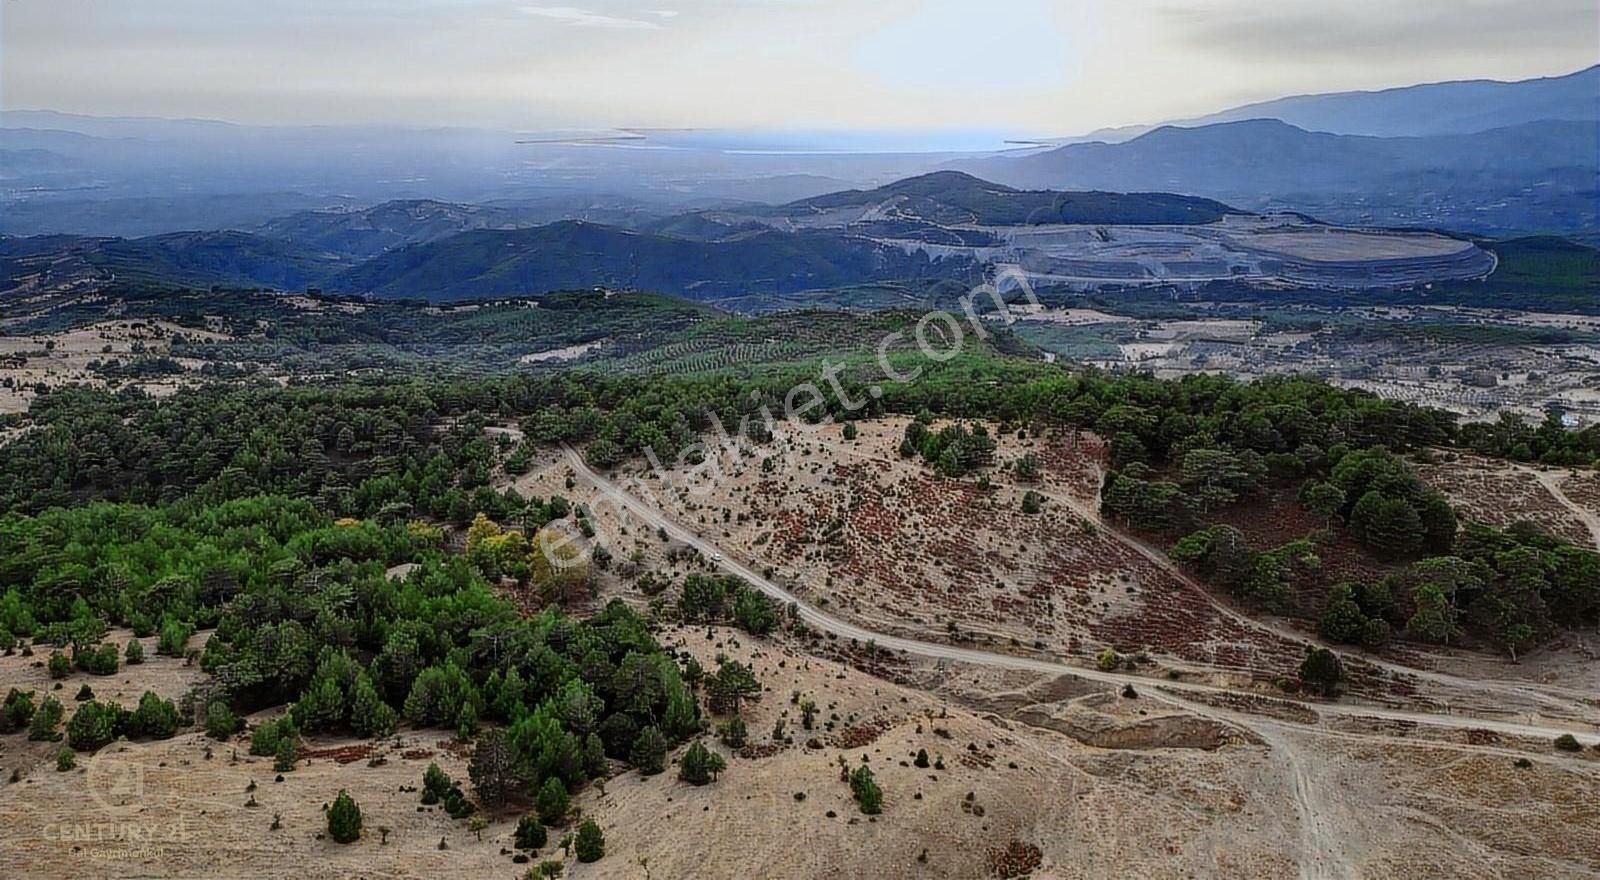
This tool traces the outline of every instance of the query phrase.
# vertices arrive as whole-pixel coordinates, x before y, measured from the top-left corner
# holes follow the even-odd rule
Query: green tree
[[[1035,515],[1042,512],[1042,496],[1037,492],[1033,490],[1029,490],[1024,493],[1021,504],[1021,510],[1024,514]]]
[[[737,717],[730,719],[719,727],[719,739],[731,749],[740,749],[745,746],[748,736],[747,724],[740,718]]]
[[[553,776],[545,780],[537,795],[535,805],[541,821],[548,826],[556,826],[563,823],[570,808],[570,802],[567,790],[561,780]]]
[[[239,722],[237,717],[226,703],[219,700],[213,702],[207,707],[206,716],[206,732],[209,737],[219,740],[225,740],[232,736],[239,728]]]
[[[421,798],[421,803],[430,805],[440,803],[455,785],[449,776],[435,763],[430,762],[423,775],[423,788]]]
[[[180,721],[178,709],[172,701],[164,699],[152,692],[147,691],[142,695],[135,711],[129,716],[127,726],[129,736],[162,739],[170,738],[176,734]]]
[[[1299,669],[1299,678],[1303,685],[1314,689],[1326,697],[1336,697],[1344,677],[1342,664],[1336,654],[1324,648],[1312,648],[1308,652]]]
[[[278,773],[285,773],[292,772],[297,764],[297,752],[294,739],[290,737],[282,737],[278,742],[274,755],[274,771]]]
[[[350,706],[350,726],[357,735],[366,738],[386,737],[394,733],[397,725],[397,714],[382,698],[370,677],[362,672],[353,685]]]
[[[35,741],[54,741],[60,738],[59,728],[64,714],[64,708],[55,696],[46,696],[32,715],[29,726],[29,739]]]
[[[1360,640],[1368,619],[1356,597],[1356,584],[1342,583],[1334,586],[1330,593],[1328,602],[1318,620],[1319,631],[1325,639],[1338,643],[1354,643]]]
[[[524,815],[519,820],[514,833],[514,847],[519,850],[536,851],[542,848],[547,844],[548,836],[544,825],[535,815]]]
[[[329,810],[327,816],[327,828],[329,836],[336,842],[343,844],[352,843],[359,839],[362,829],[362,814],[358,805],[346,790],[341,789]]]
[[[1351,531],[1358,540],[1384,559],[1400,559],[1414,555],[1420,550],[1426,537],[1423,522],[1416,509],[1404,498],[1387,498],[1375,491],[1369,491],[1360,498],[1352,512],[1350,519]]]
[[[1322,520],[1325,527],[1332,527],[1340,518],[1347,501],[1346,493],[1337,486],[1326,482],[1307,483],[1301,494],[1302,503],[1308,511]]]
[[[117,706],[92,700],[82,704],[67,723],[67,743],[75,751],[92,752],[112,742],[119,733],[124,722],[123,710]]]
[[[869,767],[863,764],[850,774],[849,780],[853,796],[864,814],[874,815],[882,812],[882,793]]]
[[[502,805],[511,793],[521,788],[525,783],[520,771],[520,764],[504,730],[496,728],[486,731],[477,741],[469,767],[469,778],[481,802],[487,807],[493,808]]]
[[[604,834],[597,824],[591,819],[586,819],[578,826],[574,847],[574,852],[578,861],[584,863],[591,863],[597,861],[605,855],[605,845]]]
[[[679,760],[680,768],[678,778],[693,785],[704,785],[712,781],[715,774],[721,770],[725,765],[720,756],[706,748],[703,743],[697,741],[692,743]]]
[[[629,762],[635,766],[643,776],[653,775],[663,771],[668,744],[667,740],[657,727],[652,725],[642,729],[633,741],[629,753]]]

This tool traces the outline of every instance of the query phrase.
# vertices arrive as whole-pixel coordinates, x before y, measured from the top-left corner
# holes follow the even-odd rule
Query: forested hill
[[[898,219],[919,220],[934,224],[971,224],[1000,226],[1066,223],[1118,225],[1195,224],[1212,223],[1237,210],[1214,200],[1157,192],[1062,192],[1046,190],[1019,190],[956,171],[942,171],[898,181],[872,190],[849,190],[802,200],[771,210],[771,215],[797,217],[845,208],[866,208],[893,213]]]
[[[385,254],[327,281],[328,289],[388,298],[422,296],[438,301],[588,287],[656,290],[698,299],[753,293],[783,293],[842,286],[878,280],[968,276],[977,269],[969,259],[941,259],[857,237],[828,232],[796,233],[765,230],[723,241],[699,241],[570,220],[534,229],[475,231]]]

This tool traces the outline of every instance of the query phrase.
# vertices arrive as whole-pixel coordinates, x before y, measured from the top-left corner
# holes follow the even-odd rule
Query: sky
[[[0,107],[98,114],[212,118],[259,124],[391,123],[515,128],[692,127],[891,130],[978,129],[1039,136],[1082,134],[1101,127],[1178,119],[1290,94],[1387,87],[1462,78],[1518,79],[1567,73],[1600,62],[1600,3],[1585,0],[0,0]]]

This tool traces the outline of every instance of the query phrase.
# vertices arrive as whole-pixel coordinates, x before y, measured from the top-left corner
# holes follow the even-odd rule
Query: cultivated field
[[[181,333],[192,339],[221,339],[221,335],[161,322],[129,321],[107,321],[60,333],[17,336],[0,335],[0,414],[25,412],[40,387],[51,388],[78,383],[103,386],[107,383],[90,365],[117,360],[126,362],[147,356],[165,356],[170,349],[172,335]],[[199,378],[180,374],[131,382],[153,395],[169,394]],[[179,361],[183,371],[197,370],[201,363],[194,361]]]

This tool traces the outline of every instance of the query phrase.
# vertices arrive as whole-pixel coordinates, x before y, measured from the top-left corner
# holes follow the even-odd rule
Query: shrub
[[[725,767],[725,762],[719,754],[710,751],[701,742],[696,741],[686,751],[680,759],[679,779],[694,785],[704,785],[712,781]]]
[[[1303,685],[1313,688],[1327,697],[1336,696],[1343,678],[1342,665],[1337,655],[1325,648],[1313,648],[1308,652],[1299,669],[1299,677]]]
[[[570,801],[565,787],[560,779],[552,776],[545,781],[536,798],[536,808],[542,823],[552,826],[562,824],[570,807]]]
[[[56,762],[56,768],[58,772],[66,772],[72,770],[76,765],[76,756],[74,751],[70,748],[63,748],[57,753]]]
[[[75,651],[74,659],[78,668],[93,675],[110,675],[116,673],[118,666],[118,651],[115,645],[111,643],[106,643],[96,647]]]
[[[48,659],[47,666],[49,676],[53,679],[61,679],[66,677],[71,673],[72,664],[68,657],[59,651],[54,651]]]
[[[89,684],[84,683],[76,693],[73,699],[77,702],[83,702],[94,699],[94,693]]]
[[[162,655],[176,657],[184,656],[186,646],[194,631],[192,624],[175,619],[170,618],[162,624],[159,634],[157,652]]]
[[[423,787],[421,802],[430,805],[440,803],[454,786],[450,777],[435,763],[430,763],[423,776]]]
[[[112,742],[125,724],[124,711],[118,706],[91,700],[79,707],[67,723],[67,743],[74,750],[92,752]]]
[[[297,761],[297,752],[293,737],[283,737],[278,740],[278,744],[275,752],[274,771],[278,773],[286,773],[291,772],[295,769]]]
[[[577,831],[574,847],[574,851],[578,861],[584,863],[591,863],[597,861],[604,856],[605,850],[604,834],[599,827],[591,818],[581,823]]]
[[[175,704],[148,690],[143,694],[135,711],[128,717],[127,732],[130,737],[148,737],[158,739],[170,738],[176,734],[179,726],[179,713]]]
[[[277,756],[282,740],[292,740],[298,736],[298,731],[291,714],[287,713],[276,719],[263,722],[252,731],[249,754],[259,756]]]
[[[0,734],[10,733],[28,726],[34,715],[35,709],[33,692],[11,688],[8,693],[3,704],[0,704]]]
[[[850,784],[853,796],[858,803],[862,812],[869,815],[881,813],[882,790],[877,784],[869,767],[861,765],[850,776]]]
[[[54,741],[60,738],[58,730],[64,714],[63,705],[53,696],[46,696],[32,716],[29,728],[29,739],[37,741]]]
[[[225,740],[234,734],[240,728],[238,719],[229,706],[221,701],[214,701],[207,707],[206,718],[206,732],[212,739]]]
[[[545,846],[548,839],[548,835],[544,825],[535,815],[525,815],[520,818],[514,834],[514,847],[520,850],[535,851]]]
[[[649,726],[640,731],[633,742],[629,754],[629,760],[639,771],[643,775],[653,775],[663,771],[668,744],[665,736],[654,726]]]
[[[144,650],[141,642],[136,639],[131,639],[127,644],[124,657],[126,665],[134,665],[141,664],[144,659]]]
[[[336,843],[347,844],[352,843],[359,839],[362,828],[362,817],[360,808],[347,791],[341,789],[328,812],[328,834]]]

